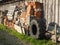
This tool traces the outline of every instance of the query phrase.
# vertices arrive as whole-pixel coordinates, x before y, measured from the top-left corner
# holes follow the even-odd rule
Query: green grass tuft
[[[21,40],[23,40],[31,44],[32,45],[56,45],[50,40],[37,40],[33,38],[32,38],[29,36],[27,36],[23,34],[18,33],[14,28],[13,30],[8,28],[2,24],[0,24],[0,30],[5,31],[11,35],[15,36],[16,37]],[[0,40],[4,40],[4,38],[0,38]]]

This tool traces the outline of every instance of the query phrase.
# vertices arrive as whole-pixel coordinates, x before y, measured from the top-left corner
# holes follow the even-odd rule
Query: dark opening
[[[32,27],[32,32],[35,36],[37,32],[37,28],[36,25],[33,24]]]

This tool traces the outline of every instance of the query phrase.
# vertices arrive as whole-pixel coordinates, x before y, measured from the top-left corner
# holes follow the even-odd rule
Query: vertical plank
[[[60,0],[59,1],[59,27],[60,25]]]
[[[58,26],[59,24],[59,0],[58,1]]]
[[[56,0],[56,10],[55,14],[56,12],[55,23],[59,24],[58,23],[58,0]]]
[[[54,13],[55,9],[54,11],[55,6],[54,8],[55,2],[54,1],[56,0],[53,0],[53,7],[52,8],[53,12],[52,16],[53,14],[52,21],[53,23],[55,20],[55,15]]]

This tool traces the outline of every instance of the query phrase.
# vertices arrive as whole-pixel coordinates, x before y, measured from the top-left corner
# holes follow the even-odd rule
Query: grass
[[[15,29],[10,29],[5,26],[2,24],[0,24],[0,30],[8,32],[9,34],[14,36],[21,40],[23,40],[27,42],[28,43],[30,43],[30,45],[56,45],[50,40],[37,40],[29,36],[27,36],[23,34],[18,33]],[[0,40],[6,40],[4,38],[0,37]]]

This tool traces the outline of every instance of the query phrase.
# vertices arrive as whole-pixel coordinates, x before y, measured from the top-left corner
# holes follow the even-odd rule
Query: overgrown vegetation
[[[23,34],[18,33],[14,28],[13,30],[8,28],[2,24],[0,24],[0,29],[1,31],[5,31],[11,35],[12,35],[18,38],[18,39],[26,41],[28,43],[30,43],[30,45],[56,45],[50,40],[37,40],[28,36],[27,36]],[[0,40],[6,40],[4,38],[0,38]]]

